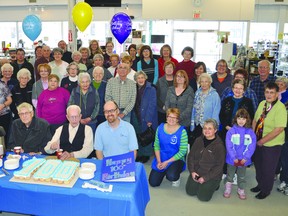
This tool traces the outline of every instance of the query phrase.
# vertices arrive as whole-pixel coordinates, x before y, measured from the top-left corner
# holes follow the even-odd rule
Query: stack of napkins
[[[95,189],[102,192],[112,192],[113,186],[114,185],[107,184],[99,181],[93,180],[89,180],[91,181],[85,182],[84,182],[83,186],[82,184],[82,188],[90,188]]]

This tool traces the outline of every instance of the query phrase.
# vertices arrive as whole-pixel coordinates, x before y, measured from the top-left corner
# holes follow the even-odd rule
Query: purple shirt
[[[66,110],[68,102],[70,97],[70,93],[65,89],[61,87],[58,87],[58,88],[54,90],[50,90],[46,89],[47,90],[42,91],[38,98],[37,109],[37,116],[46,120],[48,123],[53,124],[63,124],[66,120]]]

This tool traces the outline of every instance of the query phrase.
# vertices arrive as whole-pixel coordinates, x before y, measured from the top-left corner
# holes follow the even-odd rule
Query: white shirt
[[[85,125],[85,137],[82,149],[79,151],[77,151],[73,152],[75,158],[87,158],[93,150],[93,134],[92,130],[90,126]],[[57,150],[53,150],[50,148],[52,143],[57,142],[61,143],[60,142],[60,137],[62,132],[63,126],[60,126],[56,131],[51,141],[49,141],[44,149],[48,154],[53,154]],[[78,130],[79,126],[79,125],[73,128],[69,123],[68,132],[69,130],[69,142],[72,143]]]

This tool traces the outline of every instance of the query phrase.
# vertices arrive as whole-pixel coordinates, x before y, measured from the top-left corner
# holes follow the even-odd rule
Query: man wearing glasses
[[[13,121],[11,131],[11,133],[8,145],[8,150],[12,149],[13,152],[14,147],[18,146],[22,146],[22,152],[33,154],[38,153],[44,153],[44,148],[47,143],[51,138],[50,129],[48,122],[46,120],[35,117],[32,105],[25,102],[20,104],[17,108],[18,114],[20,118]]]
[[[264,100],[265,100],[264,90],[267,83],[272,81],[274,83],[276,78],[272,75],[270,75],[270,73],[271,63],[267,60],[263,60],[258,62],[258,70],[259,76],[258,76],[254,78],[253,79],[250,84],[250,88],[255,91],[258,100],[258,104],[259,103]]]
[[[66,110],[67,115],[66,116],[69,122],[68,124],[65,124],[56,129],[56,131],[51,141],[48,142],[45,148],[45,150],[48,154],[52,154],[61,149],[63,150],[60,159],[63,160],[70,158],[87,158],[93,150],[93,133],[91,127],[87,125],[79,124],[82,116],[80,107],[76,105],[70,105]]]
[[[113,101],[107,101],[104,106],[104,113],[106,121],[101,124],[97,127],[95,137],[94,148],[96,151],[96,157],[101,160],[105,157],[123,154],[133,150],[134,155],[136,159],[136,157],[138,146],[135,130],[131,124],[127,122],[122,120],[119,116],[120,111],[117,104]]]

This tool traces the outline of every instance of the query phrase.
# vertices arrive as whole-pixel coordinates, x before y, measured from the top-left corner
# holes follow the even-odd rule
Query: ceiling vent
[[[36,0],[29,0],[29,3],[36,3],[38,1]]]

